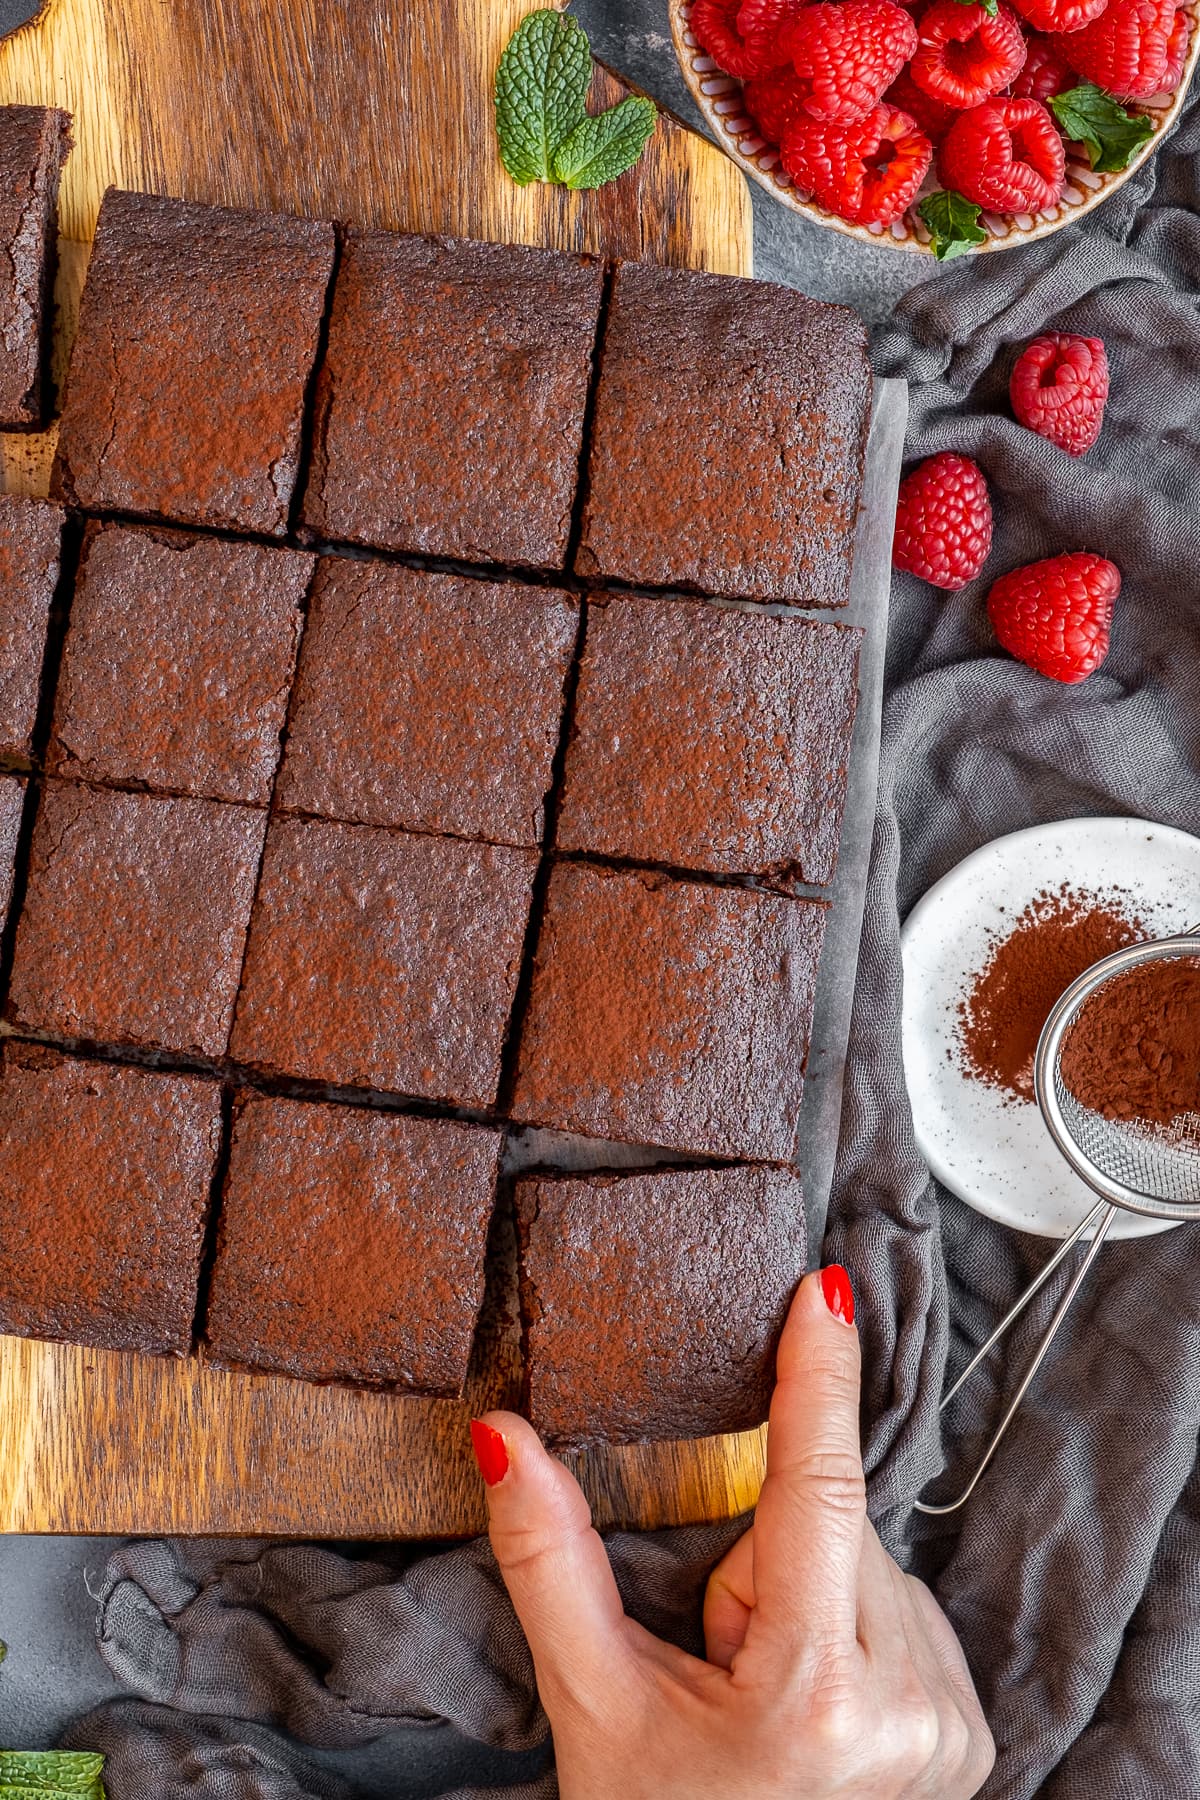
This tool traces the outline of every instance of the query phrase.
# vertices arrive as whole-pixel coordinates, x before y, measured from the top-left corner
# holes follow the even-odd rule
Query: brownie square
[[[556,838],[559,850],[591,852],[717,874],[754,874],[782,882],[827,883],[836,864],[856,699],[860,630],[674,600],[612,600],[590,603]]]
[[[4,931],[13,888],[16,854],[24,801],[24,783],[16,777],[4,775],[0,777],[0,936]]]
[[[320,536],[407,552],[554,569],[565,564],[604,271],[597,260],[522,246],[418,236],[349,232],[337,275],[326,356],[318,377],[312,469],[304,501],[304,524]]]
[[[421,1096],[467,1107],[489,1108],[496,1100],[502,1047],[518,979],[537,853],[322,821],[280,818],[270,826],[231,1046],[234,1059],[274,1074]]]
[[[49,617],[60,572],[63,514],[58,507],[38,501],[0,495],[0,755],[27,763],[32,753]]]
[[[630,262],[618,267],[605,331],[578,571],[642,584],[690,587],[719,596],[840,606],[848,600],[853,537],[862,488],[871,385],[864,326],[852,312],[770,284]]]
[[[49,781],[43,792],[33,834],[26,898],[18,928],[8,1014],[16,1025],[104,1044],[141,1046],[216,1058],[226,1051],[266,821],[264,812],[205,801],[101,790]]]
[[[521,1044],[512,1114],[526,1124],[702,1154],[785,1161],[794,1156],[824,918],[823,905],[764,892],[577,865],[558,865],[551,874]]]
[[[65,111],[37,106],[0,107],[0,243],[5,270],[0,282],[0,429],[29,429],[42,425],[46,408],[46,368],[51,313],[50,298],[55,256],[55,221],[60,172],[71,145],[71,118]]]
[[[0,1332],[114,1349],[183,1356],[190,1347],[206,1216],[221,1137],[220,1093],[215,1083],[198,1078],[76,1060],[42,1048],[9,1042],[0,1060]]]
[[[282,807],[328,817],[524,846],[540,843],[563,707],[564,687],[577,633],[576,605],[563,593],[521,586],[488,584],[382,564],[331,558],[322,560],[312,596],[279,792]]]
[[[55,496],[88,510],[115,510],[185,523],[284,535],[299,465],[306,390],[315,359],[335,248],[332,224],[257,211],[240,211],[109,189],[101,208],[65,394],[53,479]]]
[[[63,775],[209,798],[265,805],[271,794],[302,623],[301,609],[315,558],[275,547],[91,524],[87,531],[71,611],[47,757],[47,767]]]
[[[793,1292],[806,1267],[806,1231],[800,1181],[793,1171],[737,1166],[712,1169],[520,1182],[517,1188],[521,1306],[525,1334],[527,1409],[535,1428],[554,1446],[694,1438],[749,1429],[766,1419],[773,1385],[776,1346]]]
[[[208,1307],[206,1341],[211,1362],[277,1372],[307,1380],[379,1387],[425,1396],[458,1396],[463,1388],[484,1287],[484,1257],[501,1145],[498,1133],[450,1122],[413,1119],[355,1108],[262,1097],[243,1097],[237,1108]]]

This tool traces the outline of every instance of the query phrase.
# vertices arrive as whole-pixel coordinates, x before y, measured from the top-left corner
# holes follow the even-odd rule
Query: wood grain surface
[[[0,44],[0,102],[56,103],[74,113],[75,147],[63,181],[55,366],[64,369],[100,198],[110,183],[207,202],[272,207],[389,228],[431,230],[639,257],[730,273],[750,273],[750,201],[742,175],[713,147],[665,117],[638,171],[594,195],[513,185],[495,155],[490,93],[495,62],[529,0],[51,0],[35,20]],[[485,1344],[464,1403],[407,1401],[122,1354],[0,1338],[0,1529],[15,1532],[267,1534],[345,1537],[454,1537],[478,1532],[485,1514],[465,1428],[470,1413],[511,1393],[512,1358]],[[729,1516],[753,1504],[762,1474],[763,1433],[734,1438],[590,1453],[573,1459],[601,1524],[658,1525]],[[0,436],[0,484],[7,492],[46,493],[54,427],[42,434]],[[613,75],[597,69],[592,105],[608,105],[625,91]]]

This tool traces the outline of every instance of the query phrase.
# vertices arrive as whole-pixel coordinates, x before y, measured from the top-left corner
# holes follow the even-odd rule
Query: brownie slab
[[[496,1099],[502,1046],[515,993],[537,861],[535,852],[307,819],[276,819],[270,825],[231,1048],[236,1061],[279,1075],[426,1097],[466,1107],[488,1108]]]
[[[0,107],[0,249],[3,253],[3,275],[0,279],[0,429],[28,429],[41,425],[45,412],[45,376],[51,311],[50,292],[54,262],[56,206],[61,169],[71,146],[71,116],[60,110],[34,106]]]
[[[0,774],[0,936],[4,932],[12,893],[17,846],[24,803],[24,783],[16,777]]]
[[[237,1108],[208,1307],[206,1341],[211,1362],[277,1372],[313,1381],[382,1387],[428,1396],[456,1396],[462,1391],[484,1288],[484,1256],[501,1144],[498,1133],[448,1122],[411,1119],[348,1107],[244,1096]]]
[[[266,823],[264,812],[199,800],[110,791],[47,781],[34,827],[26,898],[18,927],[8,1015],[16,1025],[71,1038],[217,1057],[225,1055]]]
[[[48,1050],[9,1042],[0,1059],[0,1332],[114,1349],[183,1356],[190,1347],[204,1229],[221,1135],[220,1095],[216,1084],[203,1079],[75,1060]]]
[[[282,807],[332,818],[532,847],[540,842],[563,708],[564,687],[577,631],[576,606],[561,593],[522,586],[482,583],[382,564],[324,558],[315,581],[279,790]]]
[[[46,766],[63,775],[228,801],[266,804],[271,794],[302,623],[301,609],[315,559],[306,554],[262,545],[92,524],[86,532],[58,685]]]
[[[716,1169],[521,1182],[517,1188],[521,1307],[525,1335],[528,1414],[536,1429],[554,1446],[695,1438],[753,1428],[767,1417],[773,1384],[776,1346],[792,1294],[804,1272],[806,1256],[804,1209],[799,1179],[792,1171],[734,1166]]]
[[[299,465],[306,389],[314,362],[335,250],[332,224],[263,212],[217,208],[110,188],[101,208],[67,383],[53,477],[54,495],[89,511],[111,510],[194,524],[283,536]]]
[[[552,872],[537,948],[531,995],[522,1033],[512,1115],[526,1124],[703,1154],[785,1162],[794,1156],[824,918],[823,905],[741,888],[719,887],[662,876],[563,864]]]
[[[628,262],[617,269],[604,339],[589,463],[589,487],[576,566],[579,572],[645,585],[690,587],[729,598],[790,601],[812,606],[841,606],[848,600],[853,536],[861,496],[871,385],[864,326],[852,312],[770,284]]]
[[[63,514],[58,507],[38,501],[0,495],[0,755],[27,763],[32,753],[49,616],[60,572]]]
[[[318,377],[313,457],[303,511],[304,525],[320,536],[412,553],[553,569],[564,567],[577,478],[589,378],[604,279],[603,265],[592,259],[521,246],[354,231],[348,233],[336,281],[326,356]]]
[[[831,880],[836,863],[857,694],[857,668],[861,631],[678,600],[611,599],[590,604],[556,836],[557,848],[673,865],[710,874],[752,874],[819,885]]]

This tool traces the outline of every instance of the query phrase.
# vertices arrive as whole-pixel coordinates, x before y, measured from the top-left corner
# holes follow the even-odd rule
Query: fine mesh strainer
[[[1200,960],[1200,923],[1180,936],[1126,948],[1093,965],[1059,998],[1041,1033],[1034,1064],[1035,1093],[1044,1122],[1069,1165],[1100,1198],[1026,1289],[941,1400],[944,1410],[1082,1238],[1093,1235],[970,1481],[954,1501],[938,1506],[917,1501],[917,1510],[933,1517],[953,1513],[970,1497],[1014,1417],[1120,1209],[1158,1220],[1200,1221],[1200,1114],[1187,1114],[1167,1131],[1137,1121],[1113,1120],[1081,1104],[1063,1083],[1060,1055],[1069,1030],[1090,1000],[1108,983],[1147,963],[1177,959]]]

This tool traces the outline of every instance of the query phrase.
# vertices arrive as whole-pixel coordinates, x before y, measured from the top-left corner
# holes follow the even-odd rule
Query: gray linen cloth
[[[1105,1249],[1056,1352],[965,1516],[937,1523],[912,1515],[911,1502],[948,1460],[964,1469],[1018,1370],[1020,1338],[955,1407],[944,1447],[936,1409],[943,1387],[1045,1256],[1045,1245],[989,1225],[932,1183],[915,1150],[900,1058],[899,922],[927,886],[978,844],[1030,823],[1083,814],[1135,813],[1200,830],[1200,105],[1194,104],[1167,145],[1098,215],[1027,250],[957,265],[911,293],[876,343],[877,368],[912,383],[911,457],[950,447],[977,457],[989,476],[999,518],[986,580],[950,598],[905,577],[896,583],[878,815],[838,1171],[825,1256],[846,1263],[856,1283],[865,1356],[864,1436],[873,1512],[892,1551],[930,1580],[961,1635],[999,1744],[989,1800],[1196,1800],[1200,1785],[1200,1232],[1192,1228]],[[402,1566],[311,1548],[140,1542],[110,1563],[100,1613],[100,1649],[135,1695],[79,1722],[70,1739],[108,1752],[111,1800],[289,1800],[362,1794],[355,1760],[364,1744],[447,1721],[501,1753],[527,1752],[546,1738],[526,1650],[484,1544],[467,1545]],[[1080,688],[1051,684],[996,651],[982,606],[987,580],[1026,559],[1084,546],[1110,555],[1125,572],[1110,659]],[[1100,444],[1079,463],[1014,424],[1005,400],[1015,349],[1049,324],[1105,338],[1114,384]],[[704,1575],[738,1531],[735,1526],[609,1540],[628,1607],[653,1628],[695,1648]],[[505,1792],[545,1800],[556,1791],[549,1769]]]

